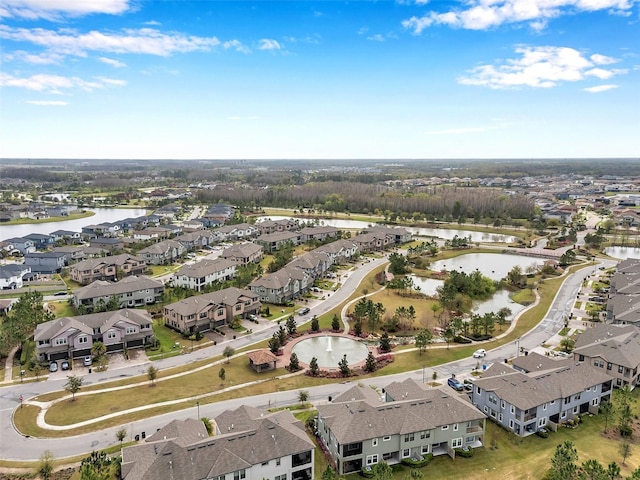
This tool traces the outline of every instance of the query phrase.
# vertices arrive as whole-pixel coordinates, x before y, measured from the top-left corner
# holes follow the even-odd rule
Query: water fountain
[[[307,364],[315,357],[320,368],[338,368],[339,361],[346,355],[350,365],[356,364],[364,360],[368,354],[368,349],[365,344],[345,337],[344,336],[317,336],[302,340],[295,344],[292,349],[292,353],[296,354],[300,362]]]

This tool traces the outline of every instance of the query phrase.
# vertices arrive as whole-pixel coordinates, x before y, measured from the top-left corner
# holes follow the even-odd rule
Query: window
[[[512,404],[510,407],[510,412],[511,414],[515,414],[515,408]]]
[[[573,407],[573,413],[576,414],[578,413],[579,409],[579,408],[580,407],[577,406]]]
[[[241,470],[234,472],[234,480],[241,480],[246,478],[246,472],[243,468],[243,470]]]
[[[287,474],[281,474],[283,475],[276,476],[275,475],[274,480],[287,480]]]
[[[374,447],[378,446],[378,440],[379,439],[375,438],[373,439],[372,440],[372,447]]]
[[[422,431],[420,437],[422,439],[430,438],[430,431]]]
[[[574,400],[576,401],[581,399],[581,394],[579,393],[574,396]]]
[[[550,405],[554,405],[555,404],[555,400],[551,400],[550,403]]]
[[[389,441],[391,440],[391,436],[384,436],[383,439],[383,441]]]
[[[374,454],[372,455],[368,455],[366,458],[366,465],[373,465],[378,463],[378,454]]]
[[[564,411],[562,411],[561,416],[561,418],[566,418],[567,414],[566,410]]]
[[[441,428],[441,430],[447,430],[449,429],[449,425],[443,425]]]
[[[132,334],[136,333],[136,328],[134,327],[127,327],[126,330],[126,334]]]
[[[115,339],[116,337],[117,336],[115,331],[111,330],[110,329],[107,333],[107,339]]]
[[[592,401],[592,405],[595,406],[597,406],[599,402],[599,399],[598,398],[594,398]]]
[[[410,433],[405,435],[404,440],[405,442],[409,442],[414,440],[414,433]]]
[[[406,458],[410,457],[411,453],[411,450],[408,448],[402,450],[402,458]]]
[[[510,419],[509,422],[509,428],[512,429],[513,429],[514,423],[513,419]]]
[[[546,417],[544,417],[539,419],[538,424],[539,427],[543,427],[546,423]]]
[[[547,408],[547,403],[544,403],[543,406],[543,410],[546,410]]]
[[[218,316],[222,316],[224,313],[224,309],[221,308],[216,311],[216,315]]]
[[[276,460],[276,466],[280,466],[281,464],[281,460],[282,459],[278,458]]]
[[[500,413],[498,415],[498,421],[501,422],[503,421],[503,415],[504,414]]]
[[[57,345],[66,345],[67,343],[67,338],[65,337],[61,337],[63,338],[56,338],[54,344]]]
[[[421,454],[424,455],[428,454],[430,449],[430,445],[423,445],[421,448]]]
[[[619,365],[621,366],[618,366],[618,373],[623,373],[624,369],[623,370],[623,366]]]
[[[489,402],[495,404],[497,404],[498,400],[496,396],[492,394],[489,394],[488,399]]]
[[[501,403],[501,409],[505,409],[506,405],[504,400],[502,400]]]
[[[457,423],[453,425],[453,429],[454,431],[458,431],[459,426],[458,425]]]
[[[80,336],[78,339],[78,343],[80,344],[84,344],[88,343],[88,337],[86,336]]]
[[[607,364],[607,370],[612,370],[612,364],[613,363],[609,362]]]
[[[463,442],[463,438],[461,437],[453,439],[452,438],[451,444],[452,448],[458,448],[462,446]]]

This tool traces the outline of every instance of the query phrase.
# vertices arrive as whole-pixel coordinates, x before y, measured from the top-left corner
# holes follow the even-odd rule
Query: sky
[[[589,158],[640,157],[640,0],[398,0],[394,1],[146,0],[1,0],[0,13],[0,158],[227,159],[306,159]]]

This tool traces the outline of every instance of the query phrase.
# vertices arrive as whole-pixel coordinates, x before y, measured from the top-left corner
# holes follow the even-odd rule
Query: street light
[[[519,336],[516,340],[516,346],[517,348],[516,353],[516,357],[519,357],[520,349],[519,342],[520,344],[520,338]]]
[[[20,371],[20,375],[21,383],[23,383],[23,379],[26,372],[24,371],[26,370],[21,369]]]
[[[200,419],[200,412],[199,405],[199,401],[198,399],[196,403],[197,407],[197,418]]]

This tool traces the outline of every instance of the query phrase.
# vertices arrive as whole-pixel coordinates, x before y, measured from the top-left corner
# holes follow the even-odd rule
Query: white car
[[[485,349],[477,349],[473,354],[473,358],[482,358],[486,356],[486,352],[487,353]]]

